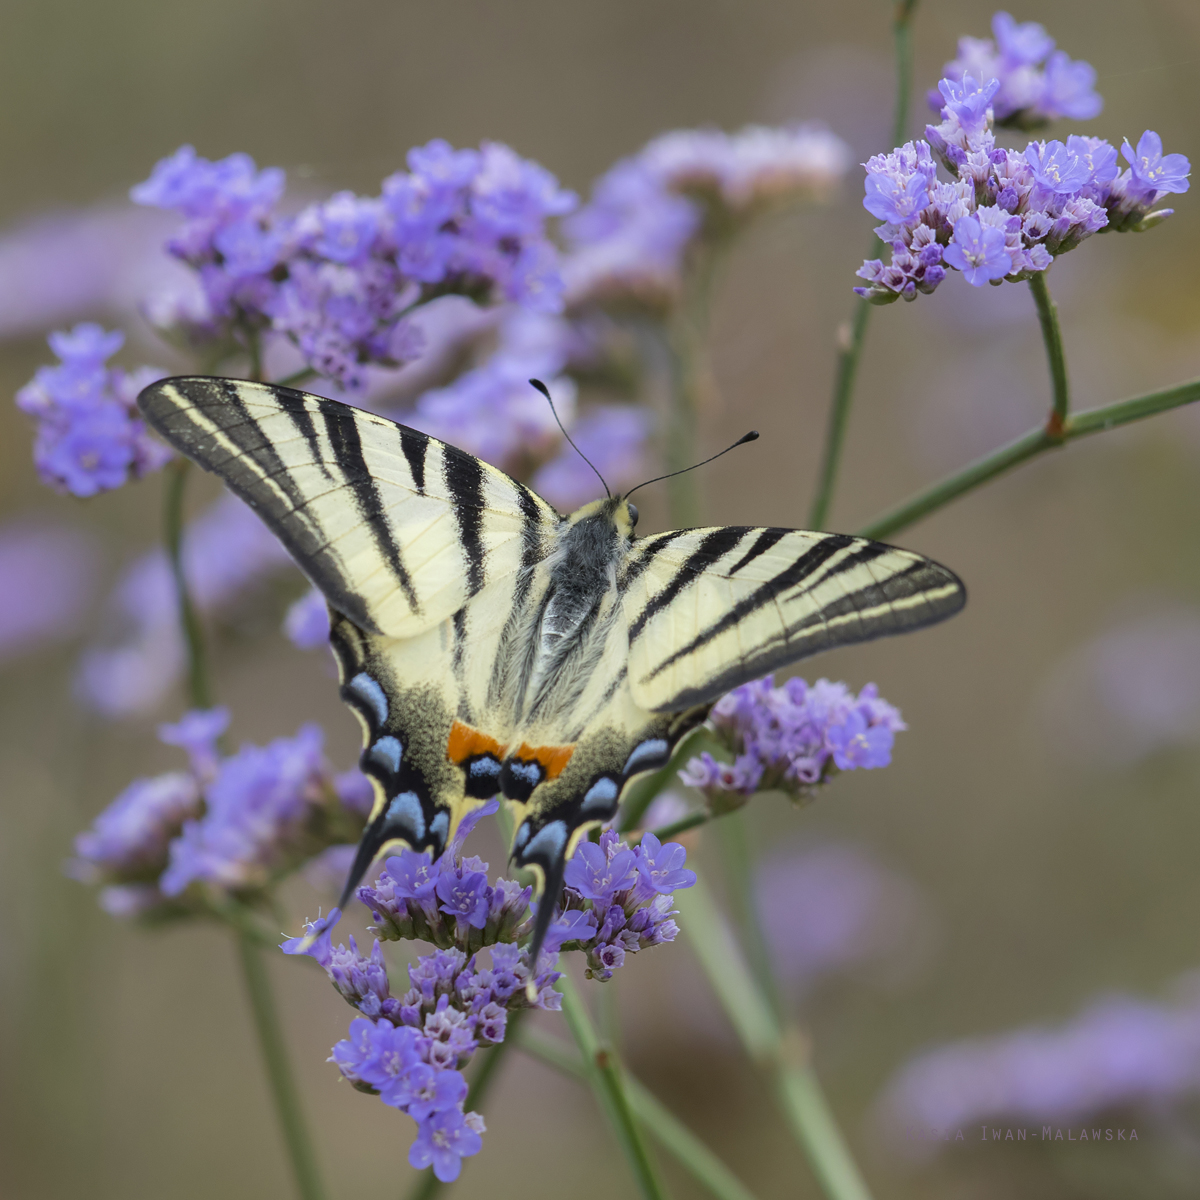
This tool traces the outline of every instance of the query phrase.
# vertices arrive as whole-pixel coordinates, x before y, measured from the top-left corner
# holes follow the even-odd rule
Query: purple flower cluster
[[[566,867],[561,909],[547,932],[547,948],[577,949],[587,954],[586,976],[603,982],[611,979],[614,971],[624,965],[626,955],[647,947],[673,941],[679,932],[672,907],[674,890],[694,886],[696,874],[685,867],[686,851],[679,843],[662,844],[652,833],[644,833],[639,844],[629,848],[614,830],[606,830],[597,843],[583,841]]]
[[[149,179],[131,190],[136,203],[179,211],[188,222],[167,248],[196,271],[204,290],[206,313],[168,312],[167,323],[180,327],[190,341],[232,338],[245,342],[269,329],[288,337],[312,368],[347,388],[364,387],[366,363],[395,367],[418,357],[423,345],[418,327],[406,319],[413,308],[440,294],[459,293],[481,300],[507,300],[543,312],[561,307],[562,282],[555,249],[545,236],[546,220],[570,212],[576,201],[545,169],[497,143],[484,143],[479,150],[456,150],[437,139],[408,153],[408,170],[384,179],[381,197],[364,198],[344,191],[289,218],[275,211],[285,184],[282,170],[261,170],[244,154],[209,163],[187,145],[157,164]]]
[[[1035,1122],[1096,1117],[1105,1112],[1144,1106],[1160,1108],[1200,1090],[1200,1002],[1193,979],[1176,1004],[1158,1004],[1120,995],[1098,999],[1073,1020],[1058,1028],[1032,1027],[989,1038],[965,1040],[925,1052],[904,1066],[887,1086],[879,1103],[879,1114],[886,1126],[901,1136],[913,1128],[928,1133],[1006,1117]]]
[[[942,123],[926,127],[927,141],[910,142],[886,155],[875,155],[867,162],[864,207],[884,223],[875,231],[891,248],[891,261],[867,260],[857,273],[868,285],[854,290],[872,303],[883,304],[935,291],[950,268],[961,272],[973,286],[1026,279],[1048,268],[1055,257],[1074,248],[1099,231],[1143,231],[1162,221],[1172,209],[1150,210],[1164,195],[1187,191],[1190,164],[1183,154],[1164,155],[1158,134],[1146,130],[1135,149],[1125,142],[1121,152],[1129,166],[1121,172],[1116,147],[1101,139],[1071,135],[1066,141],[1032,142],[1021,152],[996,146],[991,126],[1001,81],[964,76],[940,81]],[[953,178],[938,180],[939,162]]]
[[[135,406],[139,390],[163,375],[149,366],[130,372],[106,366],[107,360],[121,348],[125,336],[118,331],[107,333],[99,325],[84,322],[69,332],[52,333],[47,340],[60,361],[56,366],[39,368],[33,379],[16,394],[17,406],[38,421],[33,458],[42,481],[59,491],[85,498],[120,487],[129,480],[160,469],[173,455],[169,449],[151,437]]]
[[[708,751],[690,760],[680,774],[681,781],[704,792],[711,804],[727,807],[756,792],[777,789],[798,797],[825,782],[837,771],[888,766],[895,733],[906,728],[896,708],[880,698],[875,684],[867,684],[856,697],[844,684],[821,679],[811,686],[797,676],[776,688],[769,677],[735,688],[714,705],[708,722],[733,758],[733,763],[718,761]]]
[[[564,264],[569,307],[592,305],[663,309],[679,298],[685,257],[691,243],[707,226],[723,231],[767,208],[782,203],[828,195],[850,165],[847,145],[824,128],[809,125],[792,128],[749,127],[734,135],[715,130],[681,130],[657,137],[633,157],[619,162],[597,182],[588,205],[564,224],[571,251]]]
[[[188,713],[179,723],[160,727],[160,739],[187,752],[190,769],[134,781],[75,841],[75,858],[67,864],[68,873],[85,882],[104,884],[100,904],[113,915],[132,916],[198,911],[210,896],[253,891],[332,844],[356,838],[363,825],[362,778],[358,771],[335,777],[321,752],[322,734],[317,726],[304,726],[294,738],[280,738],[265,747],[247,746],[224,759],[216,746],[228,723],[227,710]]]
[[[1100,114],[1104,101],[1094,90],[1096,73],[1089,63],[1071,60],[1063,51],[1054,51],[1055,43],[1039,23],[1018,23],[1007,11],[995,13],[992,23],[994,39],[960,38],[957,57],[944,65],[943,76],[957,81],[967,74],[982,80],[995,79],[998,85],[993,102],[996,125],[1031,130],[1060,117],[1086,121]],[[929,94],[930,107],[937,113],[942,107],[942,99],[936,90]]]

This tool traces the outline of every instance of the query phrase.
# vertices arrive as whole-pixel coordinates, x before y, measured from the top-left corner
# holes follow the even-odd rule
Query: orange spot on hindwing
[[[497,794],[500,789],[501,770],[506,748],[493,737],[463,722],[455,720],[447,743],[447,757],[453,763],[463,768],[465,775],[465,794],[471,798],[487,799]]]
[[[575,748],[573,744],[569,745],[534,747],[524,743],[514,752],[513,757],[527,762],[536,761],[541,765],[544,773],[544,779],[555,779],[562,773],[572,756]]]
[[[541,783],[557,778],[566,767],[574,752],[575,745],[533,747],[523,742],[505,761],[501,775],[501,788],[506,798],[522,802],[527,801],[535,788]]]

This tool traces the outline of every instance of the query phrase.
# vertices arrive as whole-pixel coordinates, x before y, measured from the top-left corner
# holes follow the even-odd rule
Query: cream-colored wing
[[[215,474],[257,511],[332,605],[366,631],[398,638],[415,636],[449,618],[487,584],[538,562],[559,515],[526,487],[474,457],[409,428],[344,404],[275,385],[204,377],[166,379],[147,388],[138,399],[145,418],[170,444]]]
[[[962,608],[966,592],[960,580],[945,567],[912,552],[851,536],[771,528],[720,527],[659,534],[635,542],[620,580],[628,629],[630,688],[635,702],[653,712],[677,711],[713,701],[732,688],[822,650],[910,630],[942,620]]]

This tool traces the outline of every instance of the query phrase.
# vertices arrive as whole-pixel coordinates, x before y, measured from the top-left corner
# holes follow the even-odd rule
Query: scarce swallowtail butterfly
[[[564,517],[527,487],[463,451],[370,412],[277,385],[187,376],[154,383],[138,399],[145,418],[173,447],[218,476],[264,520],[327,599],[343,698],[361,720],[365,742],[360,766],[374,783],[375,803],[342,896],[343,907],[378,854],[400,845],[439,856],[465,814],[495,795],[504,796],[514,816],[513,860],[536,874],[540,899],[531,953],[534,963],[561,888],[565,863],[587,831],[614,818],[629,780],[666,764],[681,737],[704,719],[711,704],[730,689],[821,650],[924,627],[960,610],[966,591],[953,572],[917,554],[846,535],[741,526],[702,528],[635,537],[636,509],[621,496],[595,501]]]

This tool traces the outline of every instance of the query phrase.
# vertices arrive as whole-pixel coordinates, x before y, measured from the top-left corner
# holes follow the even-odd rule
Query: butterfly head
[[[618,537],[626,541],[632,540],[639,515],[636,506],[619,496],[615,496],[591,502],[574,511],[568,518],[568,524],[573,527],[583,522],[588,522],[615,527]]]

